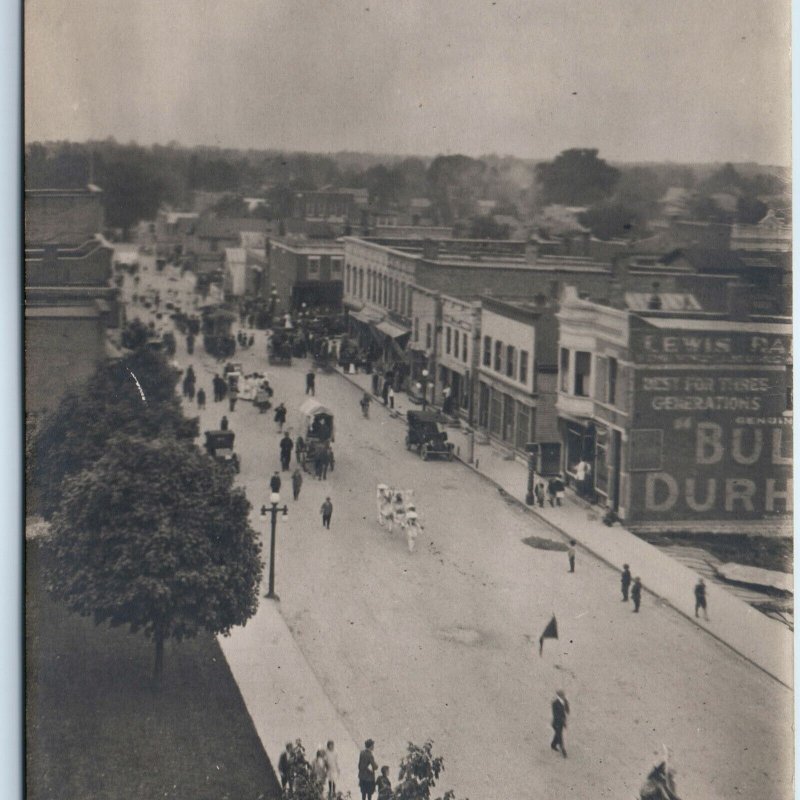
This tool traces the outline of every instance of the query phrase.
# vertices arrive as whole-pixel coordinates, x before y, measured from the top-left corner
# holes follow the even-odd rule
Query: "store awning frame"
[[[410,335],[411,331],[403,328],[387,320],[384,320],[376,324],[377,330],[392,339],[399,339],[406,335]]]

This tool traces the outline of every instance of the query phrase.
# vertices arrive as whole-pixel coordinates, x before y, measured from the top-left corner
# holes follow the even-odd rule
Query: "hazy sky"
[[[26,139],[82,139],[114,136],[117,140],[321,151],[360,150],[387,153],[491,153],[548,158],[569,147],[597,146],[604,157],[621,160],[742,161],[789,164],[790,58],[789,0],[361,0],[25,0]]]

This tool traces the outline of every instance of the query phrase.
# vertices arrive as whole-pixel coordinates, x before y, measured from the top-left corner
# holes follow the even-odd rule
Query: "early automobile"
[[[225,464],[233,469],[237,474],[240,470],[240,463],[238,455],[233,450],[235,435],[233,431],[225,430],[213,430],[205,432],[205,446],[206,450],[210,456],[219,462]]]
[[[405,442],[407,449],[416,451],[423,460],[433,457],[443,457],[452,462],[454,445],[447,441],[447,433],[442,429],[437,412],[419,411],[408,411],[407,416],[408,429]]]
[[[292,351],[295,335],[295,331],[290,328],[274,328],[268,342],[268,360],[271,365],[291,366],[292,362]]]

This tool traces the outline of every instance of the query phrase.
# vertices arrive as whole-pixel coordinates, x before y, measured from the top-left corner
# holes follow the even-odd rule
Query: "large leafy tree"
[[[395,800],[429,800],[432,796],[432,791],[444,769],[444,759],[440,756],[434,755],[432,741],[428,740],[421,746],[408,742],[406,755],[401,759],[398,782],[393,793]],[[449,790],[438,800],[454,800],[455,796],[453,790]]]
[[[102,456],[111,437],[118,433],[145,438],[173,438],[193,440],[199,433],[198,420],[184,418],[175,390],[180,373],[170,366],[163,355],[146,347],[141,347],[120,360],[101,364],[85,385],[67,394],[54,412],[41,422],[29,453],[29,475],[35,510],[49,518],[61,503],[63,477],[81,470],[95,462]]]
[[[592,205],[610,197],[620,177],[620,172],[598,156],[598,149],[577,148],[563,151],[551,162],[543,162],[536,165],[536,179],[541,188],[541,197],[544,204]]]
[[[61,507],[52,520],[47,587],[73,611],[112,626],[127,625],[131,632],[141,631],[155,642],[154,685],[160,685],[165,640],[192,637],[203,629],[215,634],[228,634],[233,626],[244,624],[256,611],[263,566],[257,534],[248,523],[250,506],[242,490],[232,488],[232,476],[192,444],[171,439],[151,441],[117,436],[109,444],[106,454],[85,470],[66,479]]]

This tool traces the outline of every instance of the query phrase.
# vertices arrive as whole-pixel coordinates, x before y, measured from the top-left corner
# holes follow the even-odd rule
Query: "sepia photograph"
[[[794,798],[792,207],[791,1],[787,0],[181,0],[26,0],[21,6],[21,276],[24,448],[23,574],[24,794],[31,800],[585,800],[713,800]]]

